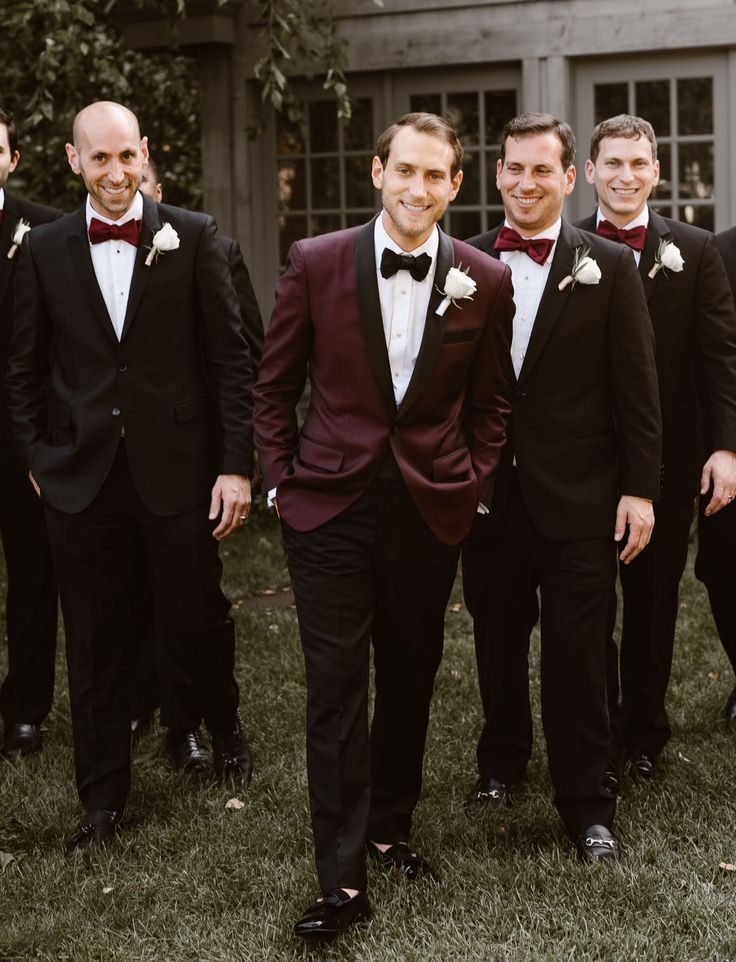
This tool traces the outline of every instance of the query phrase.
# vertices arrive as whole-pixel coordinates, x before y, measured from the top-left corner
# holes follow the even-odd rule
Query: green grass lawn
[[[645,787],[624,780],[617,827],[629,855],[623,866],[587,866],[577,862],[554,813],[541,733],[526,782],[513,807],[497,816],[470,822],[463,813],[463,800],[474,779],[474,747],[480,721],[470,621],[464,609],[448,612],[446,655],[438,678],[426,758],[425,791],[416,813],[414,841],[442,873],[442,883],[405,884],[369,868],[374,920],[333,945],[312,949],[293,940],[290,927],[316,891],[308,813],[304,751],[304,679],[295,615],[290,607],[265,608],[288,582],[274,518],[260,511],[243,532],[225,543],[226,591],[236,604],[242,712],[255,756],[255,775],[239,812],[224,809],[231,792],[216,785],[190,785],[166,766],[160,730],[145,738],[135,758],[129,829],[104,851],[69,861],[62,847],[81,813],[74,789],[65,674],[60,657],[56,706],[46,725],[44,755],[25,763],[0,767],[0,959],[181,962],[252,960],[333,959],[379,962],[439,960],[736,960],[736,872],[719,868],[719,863],[736,863],[736,736],[720,715],[732,683],[729,665],[717,642],[703,590],[688,571],[683,585],[677,649],[669,702],[675,734],[662,759],[658,781]],[[532,684],[538,719],[539,691],[536,661]]]

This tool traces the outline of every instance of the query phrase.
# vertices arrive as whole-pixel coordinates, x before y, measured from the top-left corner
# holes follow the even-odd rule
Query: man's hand
[[[40,498],[41,494],[40,488],[31,471],[29,469],[28,476],[30,481],[35,491],[36,495]]]
[[[629,527],[629,534],[624,548],[620,555],[621,562],[627,564],[635,558],[646,546],[649,542],[654,525],[654,510],[651,500],[630,496],[621,496],[617,509],[614,540],[619,543],[624,535],[627,523]]]
[[[700,491],[701,495],[706,494],[712,483],[713,491],[711,499],[705,509],[705,516],[712,516],[731,502],[736,494],[736,454],[728,450],[716,450],[707,460],[702,470]]]
[[[209,519],[214,520],[221,514],[220,522],[213,532],[213,536],[219,541],[224,539],[244,523],[249,513],[251,502],[250,480],[241,475],[231,474],[218,476],[212,491]]]

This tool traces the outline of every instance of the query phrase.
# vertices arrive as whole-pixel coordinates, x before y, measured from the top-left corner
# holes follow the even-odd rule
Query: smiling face
[[[585,173],[587,182],[595,186],[602,216],[617,227],[622,228],[642,212],[653,189],[659,181],[659,160],[654,160],[652,145],[646,137],[604,137],[600,142],[596,159],[586,161]]]
[[[92,207],[99,213],[112,220],[117,220],[130,208],[141,181],[148,154],[146,138],[141,139],[136,118],[130,111],[120,105],[112,103],[97,103],[86,108],[76,117],[74,133],[75,144],[66,144],[67,157],[74,173],[81,176],[90,195]]]
[[[571,193],[575,185],[576,171],[572,164],[566,170],[562,164],[562,142],[553,131],[517,137],[508,137],[505,143],[504,160],[497,163],[497,186],[502,196],[506,218],[513,227],[523,236],[533,236],[552,226],[560,217],[565,197]]]
[[[420,131],[410,126],[405,126],[398,131],[391,142],[389,153],[384,167],[377,155],[373,160],[372,177],[374,186],[382,192],[383,215],[382,220],[384,228],[401,249],[408,252],[420,246],[429,238],[436,222],[442,218],[449,204],[456,196],[462,180],[462,170],[452,175],[452,167],[455,157],[452,146],[441,137]]]

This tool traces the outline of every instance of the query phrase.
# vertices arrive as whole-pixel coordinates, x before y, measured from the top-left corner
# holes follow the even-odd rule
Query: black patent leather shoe
[[[326,940],[334,938],[356,923],[367,921],[371,915],[371,908],[366,892],[360,892],[352,898],[341,889],[335,889],[308,907],[294,927],[294,934],[301,938],[317,940]]]
[[[131,734],[131,742],[133,749],[137,746],[143,737],[149,733],[153,729],[155,717],[153,712],[138,717],[131,720],[130,726]]]
[[[184,773],[198,776],[211,774],[213,764],[212,755],[207,747],[201,743],[199,729],[177,729],[173,728],[168,730],[166,737],[166,750],[169,758],[175,768]]]
[[[492,777],[486,778],[480,777],[465,802],[465,808],[468,816],[475,817],[486,811],[511,806],[511,786],[501,782]]]
[[[593,825],[583,832],[576,842],[576,846],[578,853],[583,860],[591,862],[614,861],[620,861],[622,856],[620,844],[614,835],[607,827],[600,825]]]
[[[736,722],[736,688],[734,688],[728,698],[724,710],[724,714],[728,721],[732,722]]]
[[[24,723],[14,723],[6,727],[0,752],[7,758],[11,759],[33,755],[42,750],[43,744],[40,726],[36,724]]]
[[[67,856],[93,848],[100,847],[119,831],[124,817],[124,811],[117,811],[97,810],[86,814],[74,836],[70,838],[66,845],[65,852]]]
[[[646,751],[639,751],[630,755],[628,762],[628,769],[631,776],[637,780],[650,781],[654,778],[656,769],[656,759],[652,754]]]
[[[253,765],[251,752],[245,737],[240,719],[237,717],[232,730],[224,735],[211,733],[215,772],[219,780],[232,779],[240,781],[247,786],[251,778]]]
[[[387,850],[381,851],[373,842],[367,841],[367,849],[369,856],[375,860],[392,875],[399,876],[413,881],[421,876],[439,881],[439,877],[426,858],[412,851],[406,842],[402,842],[392,845]]]

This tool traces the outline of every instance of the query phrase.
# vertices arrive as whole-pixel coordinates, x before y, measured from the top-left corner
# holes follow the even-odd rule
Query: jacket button
[[[121,410],[117,407],[112,410],[112,415],[116,417],[120,415],[121,414]]]
[[[521,391],[517,391],[515,394],[515,399],[521,399],[525,397],[526,397],[526,392]]]

